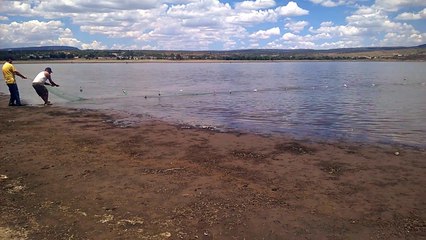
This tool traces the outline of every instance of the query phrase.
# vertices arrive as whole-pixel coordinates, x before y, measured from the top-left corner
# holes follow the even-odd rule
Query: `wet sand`
[[[424,149],[404,148],[393,146],[378,146],[349,143],[324,143],[293,140],[282,136],[266,136],[238,133],[221,133],[205,129],[197,129],[174,125],[149,118],[136,126],[129,126],[119,121],[120,116],[96,111],[37,106],[7,107],[8,97],[0,94],[0,239],[388,239],[426,239],[426,154]]]

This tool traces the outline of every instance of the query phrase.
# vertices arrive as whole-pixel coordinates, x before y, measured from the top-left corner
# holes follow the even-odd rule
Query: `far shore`
[[[103,59],[72,59],[68,60],[15,60],[14,63],[17,64],[40,64],[53,63],[62,64],[85,63],[147,63],[263,63],[286,62],[425,62],[426,60],[409,60],[387,59],[367,59],[345,60],[283,60],[216,60],[212,59],[202,60],[164,60],[160,59],[152,60],[147,59],[133,60],[125,60]]]

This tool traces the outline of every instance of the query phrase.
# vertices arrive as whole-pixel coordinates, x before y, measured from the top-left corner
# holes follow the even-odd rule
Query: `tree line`
[[[50,50],[0,50],[0,59],[5,60],[10,56],[17,60],[66,60],[77,59],[94,60],[98,59],[111,60],[174,60],[178,61],[183,60],[254,60],[268,61],[289,60],[346,60],[381,59],[385,58],[407,60],[425,60],[426,57],[425,48],[420,48],[409,52],[405,49],[399,50],[395,49],[389,50],[383,50],[383,55],[372,55],[371,52],[354,52],[359,54],[358,55],[353,52],[342,52],[342,50],[331,51],[309,50],[274,50],[270,49],[262,50],[258,49],[248,50],[220,51],[179,51],[145,50]],[[392,54],[388,53],[392,50]]]

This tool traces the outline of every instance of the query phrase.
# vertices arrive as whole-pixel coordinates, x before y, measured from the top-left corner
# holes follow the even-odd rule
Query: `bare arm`
[[[45,72],[45,75],[48,80],[49,80],[50,84],[46,83],[46,85],[49,85],[59,87],[59,85],[54,82],[51,77],[51,74],[47,72]]]
[[[15,72],[15,75],[19,76],[24,79],[28,79],[26,77],[19,72],[15,70],[14,74]]]

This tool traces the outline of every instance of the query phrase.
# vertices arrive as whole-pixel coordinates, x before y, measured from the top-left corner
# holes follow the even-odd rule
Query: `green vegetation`
[[[426,45],[422,45],[417,47],[397,48],[354,48],[348,49],[316,50],[304,49],[296,50],[262,49],[223,51],[174,51],[152,50],[81,50],[70,47],[42,47],[34,48],[6,49],[0,50],[0,59],[5,60],[8,56],[12,56],[16,60],[69,60],[74,59],[95,60],[123,60],[127,61],[132,60],[171,60],[175,61],[190,60],[224,60],[229,61],[238,60],[261,61],[298,60],[411,60],[426,61]]]

